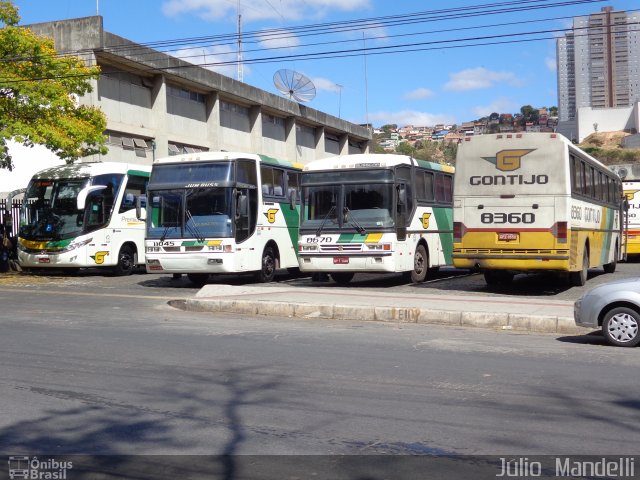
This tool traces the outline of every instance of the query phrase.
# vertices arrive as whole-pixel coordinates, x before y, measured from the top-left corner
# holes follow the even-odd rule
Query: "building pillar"
[[[206,111],[207,133],[207,141],[211,151],[221,151],[220,133],[221,125],[220,104],[218,92],[212,92],[206,96]]]
[[[344,133],[339,136],[339,154],[342,155],[348,155],[349,153],[349,138],[348,134]]]
[[[158,158],[166,157],[169,155],[168,146],[167,109],[167,97],[166,78],[162,75],[155,75],[153,85],[151,92],[151,108],[154,122],[155,138],[151,140],[155,142],[153,157]]]
[[[258,105],[250,107],[249,112],[250,136],[250,143],[251,153],[256,153],[258,154],[263,153],[262,111],[262,106]]]
[[[289,161],[294,162],[300,162],[301,160],[298,154],[297,135],[296,120],[294,116],[284,118],[285,124],[285,147],[286,157]]]
[[[326,151],[325,130],[324,126],[317,126],[315,129],[315,140],[316,140],[315,144],[314,159],[319,159],[327,157]]]

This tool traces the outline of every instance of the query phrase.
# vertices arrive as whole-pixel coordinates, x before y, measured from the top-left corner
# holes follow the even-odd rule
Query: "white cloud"
[[[338,93],[340,93],[341,85],[337,84],[330,80],[320,77],[315,77],[311,79],[315,86],[316,90],[320,90]]]
[[[512,86],[520,87],[524,84],[513,72],[498,72],[489,70],[483,67],[463,70],[459,72],[450,74],[450,80],[445,84],[444,89],[448,91],[464,91],[490,88],[500,83],[506,83]]]
[[[236,78],[237,74],[237,64],[233,63],[224,65],[214,65],[218,63],[235,62],[237,59],[237,51],[232,47],[228,45],[219,45],[221,46],[189,48],[179,50],[173,53],[173,56],[190,63],[195,64],[229,77]],[[243,64],[243,75],[247,75],[251,73],[250,67]]]
[[[557,70],[557,63],[555,58],[550,57],[546,57],[545,60],[545,64],[548,70],[554,72]]]
[[[412,125],[417,126],[431,126],[442,123],[445,124],[451,124],[456,123],[455,117],[453,115],[443,114],[434,114],[423,112],[408,110],[402,110],[404,111],[392,112],[382,112],[368,113],[369,121],[373,123],[382,122],[385,124]]]
[[[260,20],[307,20],[311,18],[320,18],[337,11],[357,11],[371,7],[371,0],[281,0],[277,2],[241,2],[240,11],[243,20],[248,22]],[[162,11],[166,16],[171,17],[186,13],[193,13],[205,20],[219,20],[224,18],[237,16],[237,4],[228,0],[167,0],[162,5]]]
[[[490,104],[485,106],[477,106],[472,109],[473,113],[479,118],[487,116],[494,112],[499,113],[512,113],[518,110],[519,108],[516,102],[504,97],[502,97],[497,99]]]
[[[432,90],[425,88],[419,88],[412,91],[405,93],[402,98],[406,100],[419,100],[427,98],[434,96],[434,92]]]
[[[276,31],[272,31],[268,34],[262,34],[258,36],[261,48],[283,49],[290,48],[294,48],[300,46],[300,40],[294,33],[283,29],[279,29]]]

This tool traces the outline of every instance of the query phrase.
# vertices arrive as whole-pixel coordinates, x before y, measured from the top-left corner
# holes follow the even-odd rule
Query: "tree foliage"
[[[37,36],[28,29],[18,26],[20,19],[17,7],[9,0],[0,0],[0,125],[0,168],[12,169],[13,163],[7,147],[7,141],[12,139],[27,146],[42,144],[68,163],[78,158],[98,153],[106,153],[104,133],[107,118],[99,108],[77,104],[77,98],[91,91],[90,80],[99,77],[99,67],[87,67],[82,59],[72,56],[58,56],[52,40]]]

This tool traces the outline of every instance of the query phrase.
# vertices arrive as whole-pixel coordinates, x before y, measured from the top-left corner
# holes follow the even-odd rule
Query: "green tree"
[[[91,91],[90,80],[99,77],[99,67],[87,67],[81,58],[70,56],[58,56],[52,40],[37,36],[28,29],[18,26],[20,19],[17,7],[9,0],[0,0],[0,113],[0,168],[12,169],[13,165],[7,146],[7,141],[12,139],[27,146],[43,145],[69,163],[78,158],[98,153],[106,153],[104,131],[106,127],[106,118],[103,112],[95,107],[78,105],[77,98]]]
[[[413,146],[410,143],[405,141],[398,144],[399,145],[395,148],[397,153],[406,155],[413,156],[415,148],[414,150]]]

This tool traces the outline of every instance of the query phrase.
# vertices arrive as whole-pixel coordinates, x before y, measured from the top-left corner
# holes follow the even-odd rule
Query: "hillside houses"
[[[377,128],[372,131],[377,139],[380,147],[389,152],[396,151],[399,144],[407,141],[413,148],[418,141],[418,146],[425,142],[459,143],[464,137],[494,133],[508,133],[524,131],[539,132],[554,132],[557,124],[557,117],[552,117],[545,107],[531,113],[526,119],[521,113],[512,114],[508,113],[493,113],[487,117],[474,121],[464,122],[460,125],[447,125],[441,124],[430,126],[423,126],[407,125],[400,127],[393,125],[387,125],[383,128]]]

